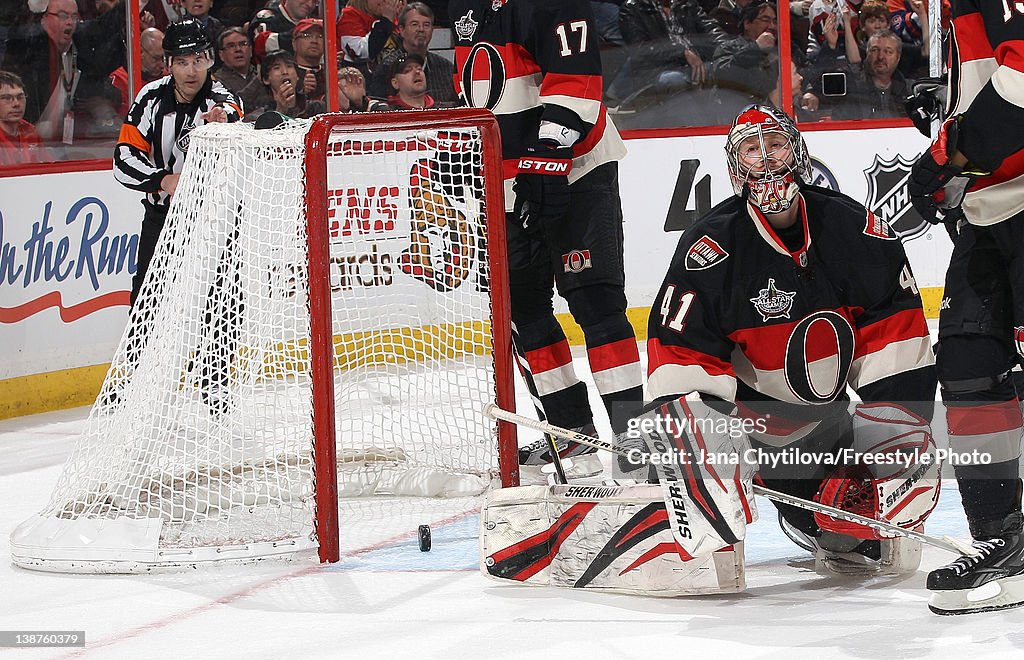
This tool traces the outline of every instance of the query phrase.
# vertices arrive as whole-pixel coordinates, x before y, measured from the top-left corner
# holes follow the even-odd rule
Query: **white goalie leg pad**
[[[489,578],[508,583],[592,589],[644,595],[669,596],[733,593],[745,590],[744,561],[742,543],[694,558],[678,545],[673,537],[662,491],[658,485],[640,484],[619,486],[568,485],[519,487],[496,490],[487,496],[481,512],[481,572]]]

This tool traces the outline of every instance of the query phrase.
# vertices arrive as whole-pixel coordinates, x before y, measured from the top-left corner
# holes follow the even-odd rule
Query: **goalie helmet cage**
[[[67,572],[137,572],[226,560],[245,561],[317,550],[321,562],[339,561],[339,497],[379,495],[460,498],[496,485],[518,485],[515,428],[485,419],[486,404],[514,408],[500,136],[493,114],[475,108],[412,113],[334,114],[260,131],[243,124],[209,124],[190,133],[185,167],[151,266],[95,405],[46,509],[21,524],[11,535],[12,562],[26,568]]]

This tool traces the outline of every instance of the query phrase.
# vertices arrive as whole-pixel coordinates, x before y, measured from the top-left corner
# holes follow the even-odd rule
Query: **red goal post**
[[[473,108],[428,111],[357,114],[325,114],[316,119],[306,136],[306,214],[309,243],[308,257],[311,318],[310,360],[314,380],[327,384],[313,398],[314,453],[318,457],[315,468],[324,472],[316,480],[317,502],[337,502],[337,485],[333,378],[334,356],[332,344],[328,217],[327,153],[330,136],[368,130],[473,128],[479,131],[483,145],[484,206],[486,213],[488,260],[490,264],[493,345],[498,406],[509,411],[515,407],[509,292],[505,233],[504,184],[500,134],[496,119],[489,111]],[[340,557],[338,508],[318,506],[316,516],[320,560],[324,562],[338,562]],[[498,450],[501,482],[504,487],[519,485],[516,430],[512,423],[498,421]]]

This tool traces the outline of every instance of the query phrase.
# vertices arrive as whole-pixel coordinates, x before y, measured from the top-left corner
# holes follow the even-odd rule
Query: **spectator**
[[[629,57],[609,87],[608,92],[609,99],[618,104],[617,112],[662,101],[669,97],[696,89],[708,82],[709,67],[705,62],[710,61],[716,47],[728,41],[728,37],[694,0],[625,0],[621,8],[621,28],[629,49]],[[708,104],[694,101],[683,108],[687,116],[679,118],[686,124],[706,123],[707,118],[699,113]]]
[[[904,100],[908,95],[908,82],[898,68],[902,46],[902,40],[890,30],[883,30],[871,35],[868,41],[868,51],[861,71],[852,78],[851,90],[841,104],[836,107],[832,115],[834,119],[859,119],[906,118]]]
[[[755,0],[721,0],[711,15],[727,35],[738,36],[742,35],[741,18],[741,14],[744,9],[751,4]]]
[[[591,0],[590,4],[594,17],[594,25],[603,42],[618,46],[624,46],[626,43],[620,28],[620,7],[624,0]]]
[[[903,45],[900,60],[900,71],[909,77],[920,77],[929,75],[928,60],[930,47],[927,3],[922,0],[902,0],[899,2],[889,1],[890,22],[888,27],[901,39]],[[943,6],[944,16],[948,16],[948,6]]]
[[[793,96],[793,105],[798,119],[803,121],[816,119],[820,101],[816,93],[807,91],[804,84],[804,79],[793,60],[790,60],[791,85]],[[768,94],[766,101],[777,108],[782,109],[782,79],[780,75],[775,88]]]
[[[162,43],[165,34],[156,28],[147,28],[140,34],[140,58],[142,81],[146,83],[156,80],[167,74]],[[121,104],[118,109],[118,115],[122,118],[126,116],[131,99],[130,91],[129,76],[123,65],[110,74],[110,83],[121,93]]]
[[[227,27],[243,27],[253,15],[266,6],[266,0],[215,0],[210,13],[216,17]]]
[[[266,106],[272,101],[265,85],[262,80],[258,69],[252,62],[252,53],[251,42],[245,31],[238,27],[230,27],[222,31],[217,43],[219,55],[222,65],[214,72],[214,77],[242,101],[244,111],[257,110]]]
[[[862,4],[859,13],[858,29],[856,35],[858,46],[862,54],[866,54],[868,37],[872,34],[890,27],[891,16],[887,6],[883,1],[869,0]]]
[[[319,19],[306,18],[301,20],[294,30],[292,40],[294,51],[296,67],[299,77],[299,83],[306,98],[310,100],[323,100],[325,93],[324,70],[323,66],[324,46],[324,32],[323,21]]]
[[[263,109],[246,115],[246,121],[257,119],[260,114],[267,111],[276,111],[293,118],[308,118],[327,110],[322,102],[307,100],[299,87],[299,77],[295,64],[294,56],[288,51],[278,50],[267,54],[260,64],[261,79],[269,89],[271,100]]]
[[[807,60],[823,70],[833,70],[846,65],[847,61],[852,66],[858,65],[861,60],[855,37],[858,22],[857,15],[846,0],[814,0],[809,12],[810,30],[808,37],[806,54]]]
[[[187,15],[196,20],[203,26],[207,33],[210,43],[216,43],[225,26],[221,21],[209,14],[213,4],[213,0],[179,0]]]
[[[375,70],[368,83],[370,93],[375,96],[383,97],[392,94],[389,72],[398,58],[408,54],[416,54],[424,58],[427,83],[427,92],[440,104],[456,102],[458,98],[453,85],[454,67],[450,60],[428,50],[434,30],[434,13],[425,3],[413,1],[404,7],[398,17],[398,27],[399,41],[394,49],[383,56],[381,65]]]
[[[417,54],[411,53],[397,59],[391,66],[392,75],[390,84],[397,92],[387,98],[388,105],[397,110],[405,110],[426,109],[439,107],[437,102],[427,93],[426,75],[424,69],[424,58]]]
[[[339,111],[352,113],[359,112],[371,112],[392,109],[385,103],[377,99],[372,99],[367,96],[365,76],[355,67],[340,67],[338,72],[339,96]]]
[[[106,76],[100,79],[84,75],[82,67],[87,65],[88,58],[81,59],[75,36],[80,17],[75,0],[49,0],[39,22],[9,42],[2,69],[16,73],[23,80],[27,97],[24,119],[34,124],[44,141],[72,144],[76,136],[88,136],[106,130],[116,135],[117,125],[116,109],[119,99],[115,90],[107,85]]]
[[[714,76],[716,83],[716,102],[720,108],[719,117],[722,124],[728,122],[745,106],[766,98],[776,86],[778,81],[777,16],[774,5],[758,0],[754,0],[742,10],[740,22],[742,34],[718,47],[714,57]]]
[[[41,139],[32,124],[24,120],[26,104],[26,95],[23,82],[17,75],[6,71],[0,71],[0,166],[41,162],[49,160]]]
[[[126,0],[102,0],[96,3],[96,15],[91,19],[80,23],[76,31],[74,39],[79,51],[78,64],[84,76],[97,80],[106,80],[118,67],[126,67],[127,60],[126,41]],[[154,26],[154,16],[144,9],[140,15],[141,30]]]
[[[809,14],[810,8],[815,0],[791,0],[789,3],[790,14],[790,32],[793,49],[806,54],[809,39],[810,25]]]
[[[302,19],[310,17],[317,4],[317,0],[280,0],[280,4],[258,11],[253,17],[249,26],[249,34],[256,61],[260,62],[267,53],[278,50],[293,52],[292,37],[296,26]]]
[[[403,0],[349,0],[339,16],[337,30],[339,49],[344,55],[344,65],[358,67],[366,76],[370,73],[382,52],[394,48],[399,41],[395,28],[395,20]]]

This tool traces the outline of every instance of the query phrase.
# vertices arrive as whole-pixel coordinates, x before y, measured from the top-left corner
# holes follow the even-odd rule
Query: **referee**
[[[126,187],[148,193],[142,203],[145,208],[130,299],[134,307],[165,221],[185,159],[183,138],[196,127],[209,122],[238,121],[242,115],[241,104],[234,94],[210,76],[209,71],[214,62],[212,46],[202,25],[193,18],[168,25],[163,41],[163,48],[170,74],[143,87],[131,106],[120,132],[114,155],[114,176]]]

